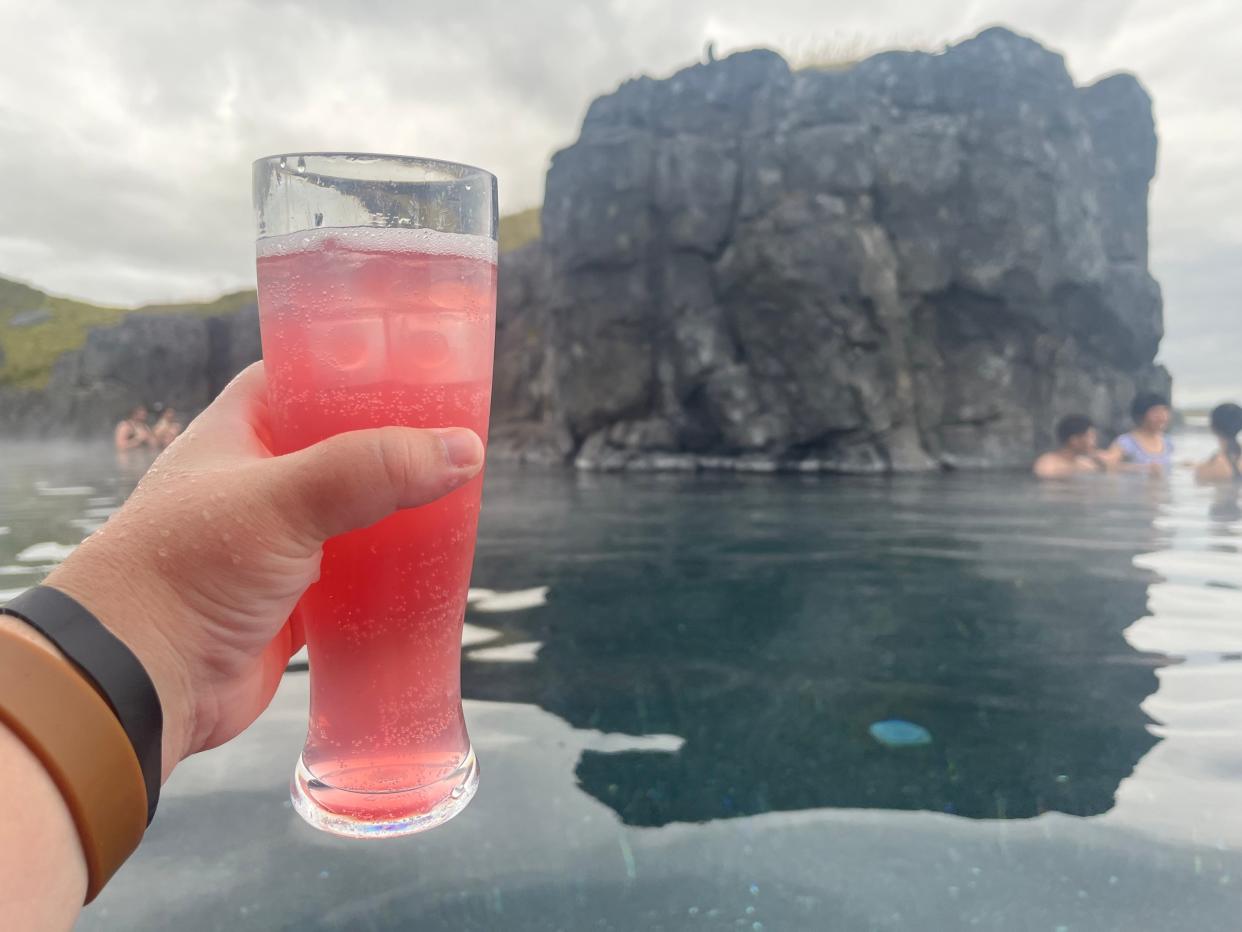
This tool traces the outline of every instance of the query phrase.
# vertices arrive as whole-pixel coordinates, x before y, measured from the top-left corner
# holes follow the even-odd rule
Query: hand
[[[223,743],[244,730],[269,703],[290,656],[304,643],[292,611],[301,595],[318,576],[323,543],[330,537],[372,524],[398,509],[429,503],[474,477],[482,467],[483,445],[474,432],[460,428],[425,430],[392,427],[341,434],[294,454],[274,456],[267,438],[266,383],[261,362],[243,371],[156,461],[124,506],[47,578],[47,583],[76,598],[132,649],[152,676],[164,710],[163,778],[187,755]]]

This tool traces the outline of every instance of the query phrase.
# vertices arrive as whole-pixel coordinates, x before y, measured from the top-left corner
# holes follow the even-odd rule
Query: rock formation
[[[760,49],[685,70],[666,80],[639,78],[591,104],[577,142],[555,155],[547,178],[542,241],[506,257],[502,267],[498,341],[495,452],[529,460],[571,459],[590,468],[680,468],[708,466],[876,471],[1025,464],[1062,414],[1081,410],[1108,426],[1124,425],[1124,411],[1137,388],[1168,389],[1168,375],[1152,364],[1162,333],[1161,297],[1147,266],[1147,190],[1155,168],[1156,140],[1149,98],[1133,76],[1119,75],[1076,88],[1059,54],[998,27],[941,53],[886,52],[844,70],[792,72],[777,54]]]

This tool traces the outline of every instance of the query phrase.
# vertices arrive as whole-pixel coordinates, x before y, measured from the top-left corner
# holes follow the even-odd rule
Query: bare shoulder
[[[1216,483],[1232,481],[1234,478],[1233,471],[1223,454],[1218,453],[1209,460],[1198,465],[1195,469],[1195,479],[1202,483]]]
[[[1074,474],[1074,466],[1053,453],[1046,453],[1038,457],[1032,467],[1032,472],[1036,477],[1044,479],[1062,478]]]

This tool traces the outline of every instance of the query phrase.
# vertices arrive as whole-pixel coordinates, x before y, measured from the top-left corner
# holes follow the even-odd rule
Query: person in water
[[[1242,482],[1242,446],[1239,442],[1239,434],[1242,430],[1242,407],[1232,403],[1218,405],[1210,414],[1210,425],[1219,442],[1220,450],[1208,460],[1196,467],[1195,476],[1200,483],[1211,483]]]
[[[122,452],[142,448],[158,448],[158,442],[148,422],[148,412],[145,405],[139,404],[132,409],[128,417],[117,424],[114,433],[114,441],[117,451]]]
[[[1148,472],[1155,475],[1167,475],[1173,467],[1173,445],[1166,434],[1171,418],[1171,409],[1168,399],[1158,394],[1144,392],[1135,398],[1131,408],[1135,428],[1116,438],[1111,447],[1099,457],[1108,467],[1133,472]]]
[[[1036,476],[1043,479],[1066,478],[1081,474],[1101,472],[1104,467],[1099,458],[1098,435],[1090,419],[1083,415],[1075,414],[1062,418],[1055,429],[1060,446],[1056,449],[1043,454],[1034,462],[1033,471]]]
[[[176,418],[176,410],[169,406],[162,409],[152,430],[154,437],[160,448],[167,448],[183,430],[183,426]]]

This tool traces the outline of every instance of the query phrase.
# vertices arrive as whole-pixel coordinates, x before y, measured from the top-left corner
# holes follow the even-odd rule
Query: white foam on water
[[[473,604],[482,600],[493,596],[496,594],[495,590],[483,588],[469,588],[467,596],[467,604]]]
[[[369,253],[378,252],[409,253],[449,256],[485,261],[495,264],[497,260],[497,242],[490,237],[423,229],[364,227],[327,227],[314,230],[260,238],[256,244],[258,259],[316,251],[332,246]]]
[[[631,735],[609,732],[583,731],[584,746],[591,750],[606,753],[618,753],[630,751],[641,751],[675,753],[685,745],[685,739],[681,736],[665,734]]]
[[[41,480],[35,483],[36,494],[47,497],[76,496],[90,496],[97,490],[90,486],[53,486]]]
[[[56,567],[53,563],[46,565],[30,565],[26,566],[12,565],[8,565],[0,566],[0,576],[29,575],[46,574]]]
[[[500,632],[495,630],[467,623],[463,625],[462,642],[462,647],[468,647],[488,642],[500,637]]]
[[[542,586],[529,589],[506,592],[496,592],[475,602],[472,607],[475,611],[485,613],[496,613],[518,611],[536,607],[546,603],[549,586]]]
[[[467,655],[470,660],[488,662],[523,663],[535,662],[543,643],[538,641],[531,641],[474,650]]]
[[[0,526],[0,536],[8,535],[11,531],[10,527],[4,526]]]
[[[18,562],[42,562],[46,561],[59,562],[68,557],[77,548],[76,544],[69,545],[52,542],[40,542],[29,546],[18,553],[15,558]]]
[[[27,589],[23,588],[20,588],[18,589],[10,589],[0,590],[0,603],[4,603],[7,602],[21,594]]]

